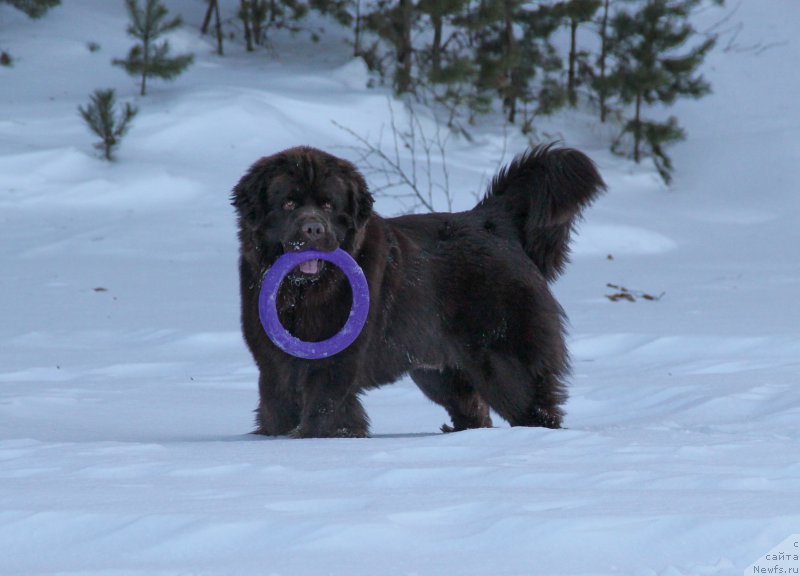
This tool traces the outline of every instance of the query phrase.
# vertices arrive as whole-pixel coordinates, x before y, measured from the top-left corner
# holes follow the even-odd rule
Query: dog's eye
[[[290,211],[296,209],[297,205],[298,204],[294,201],[292,200],[288,200],[284,202],[282,206],[283,210]]]
[[[322,209],[326,211],[332,211],[333,209],[333,205],[331,201],[325,201],[321,203],[321,205]]]

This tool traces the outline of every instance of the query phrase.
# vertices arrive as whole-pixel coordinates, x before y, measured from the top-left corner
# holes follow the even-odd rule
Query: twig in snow
[[[649,301],[658,301],[666,294],[663,292],[657,296],[636,290],[630,290],[624,287],[610,283],[606,286],[618,292],[605,296],[614,303],[622,300],[630,302],[636,302],[638,297],[639,298]]]

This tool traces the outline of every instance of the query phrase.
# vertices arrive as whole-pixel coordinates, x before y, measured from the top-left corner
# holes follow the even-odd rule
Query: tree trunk
[[[640,152],[641,134],[641,104],[642,96],[640,92],[636,98],[636,104],[634,124],[634,159],[637,164],[640,162],[641,156]]]
[[[222,30],[220,13],[219,4],[218,0],[210,0],[213,2],[215,15],[215,27],[217,39],[217,51],[218,55],[222,56],[224,55],[223,46],[223,34]]]
[[[143,52],[142,56],[143,60],[142,75],[140,87],[140,96],[146,96],[146,82],[149,72],[150,50],[150,39],[149,32],[146,32],[142,40],[143,46]]]
[[[607,42],[608,13],[610,0],[605,0],[604,5],[604,10],[601,25],[601,51],[599,63],[600,69],[600,83],[598,92],[599,96],[600,110],[600,115],[601,123],[605,123],[607,116],[607,105],[606,107],[607,91],[605,85],[606,72]]]
[[[215,5],[217,0],[208,0],[208,6],[201,28],[201,32],[203,35],[207,34],[211,19],[213,11]]]
[[[250,26],[250,0],[240,0],[240,17],[243,23],[244,34],[246,45],[246,50],[250,52],[254,51],[251,24]]]
[[[516,49],[513,27],[513,20],[512,7],[511,3],[506,1],[504,4],[504,22],[505,26],[503,43],[505,56],[505,63],[504,80],[506,84],[505,89],[506,94],[504,100],[508,113],[508,122],[512,124],[515,122],[517,109],[517,99],[516,88],[514,84],[514,79],[513,60]]]
[[[568,78],[568,98],[571,106],[575,107],[577,103],[576,84],[576,68],[577,54],[576,41],[578,22],[576,18],[570,18],[570,29],[571,35],[569,59]]]
[[[443,18],[441,14],[433,14],[431,17],[434,30],[434,35],[431,54],[432,66],[432,74],[434,81],[438,81],[441,71],[442,38],[443,36]]]
[[[260,0],[250,0],[250,3],[253,9],[250,15],[250,23],[253,40],[256,45],[262,46],[264,43],[264,39],[265,35],[264,28],[266,18],[266,14],[261,11],[262,7],[266,8],[266,5],[259,4]]]
[[[356,0],[355,4],[354,41],[354,57],[361,57],[361,4],[360,0]]]
[[[413,51],[411,34],[412,30],[413,8],[412,0],[400,0],[400,20],[401,32],[399,40],[400,44],[398,48],[398,61],[399,67],[397,78],[397,93],[402,94],[411,91],[411,84],[412,62]]]

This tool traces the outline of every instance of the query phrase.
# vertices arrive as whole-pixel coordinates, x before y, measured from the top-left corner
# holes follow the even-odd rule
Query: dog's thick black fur
[[[495,177],[484,199],[472,211],[383,218],[372,211],[373,199],[361,174],[351,163],[310,147],[298,147],[258,160],[233,189],[239,224],[242,321],[244,337],[260,370],[256,433],[302,437],[363,437],[369,434],[369,421],[358,396],[365,390],[388,384],[407,372],[430,399],[446,408],[453,422],[442,430],[452,431],[491,426],[490,407],[512,425],[558,428],[562,424],[568,357],[564,339],[564,314],[547,286],[562,271],[568,257],[570,234],[581,211],[604,190],[604,184],[592,161],[577,150],[539,147],[517,157]],[[369,281],[371,304],[366,326],[351,347],[328,359],[304,360],[285,354],[269,341],[258,319],[258,300],[264,272],[286,251],[314,249],[330,251],[340,247],[355,257]],[[319,341],[335,335],[346,321],[352,301],[349,285],[339,269],[323,261],[312,261],[294,269],[278,294],[279,317],[286,328],[302,340]]]

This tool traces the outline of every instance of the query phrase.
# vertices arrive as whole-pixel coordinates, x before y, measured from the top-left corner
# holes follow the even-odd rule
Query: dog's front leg
[[[367,437],[369,433],[369,420],[359,398],[359,387],[356,383],[356,370],[345,362],[326,363],[325,367],[309,370],[308,377],[302,386],[303,406],[299,426],[292,431],[291,436],[298,438],[327,437]]]
[[[294,383],[296,379],[287,371],[278,372],[277,366],[275,369],[262,368],[259,379],[259,393],[260,399],[256,414],[257,434],[274,436],[288,434],[297,426],[300,419],[300,408],[301,398]]]

